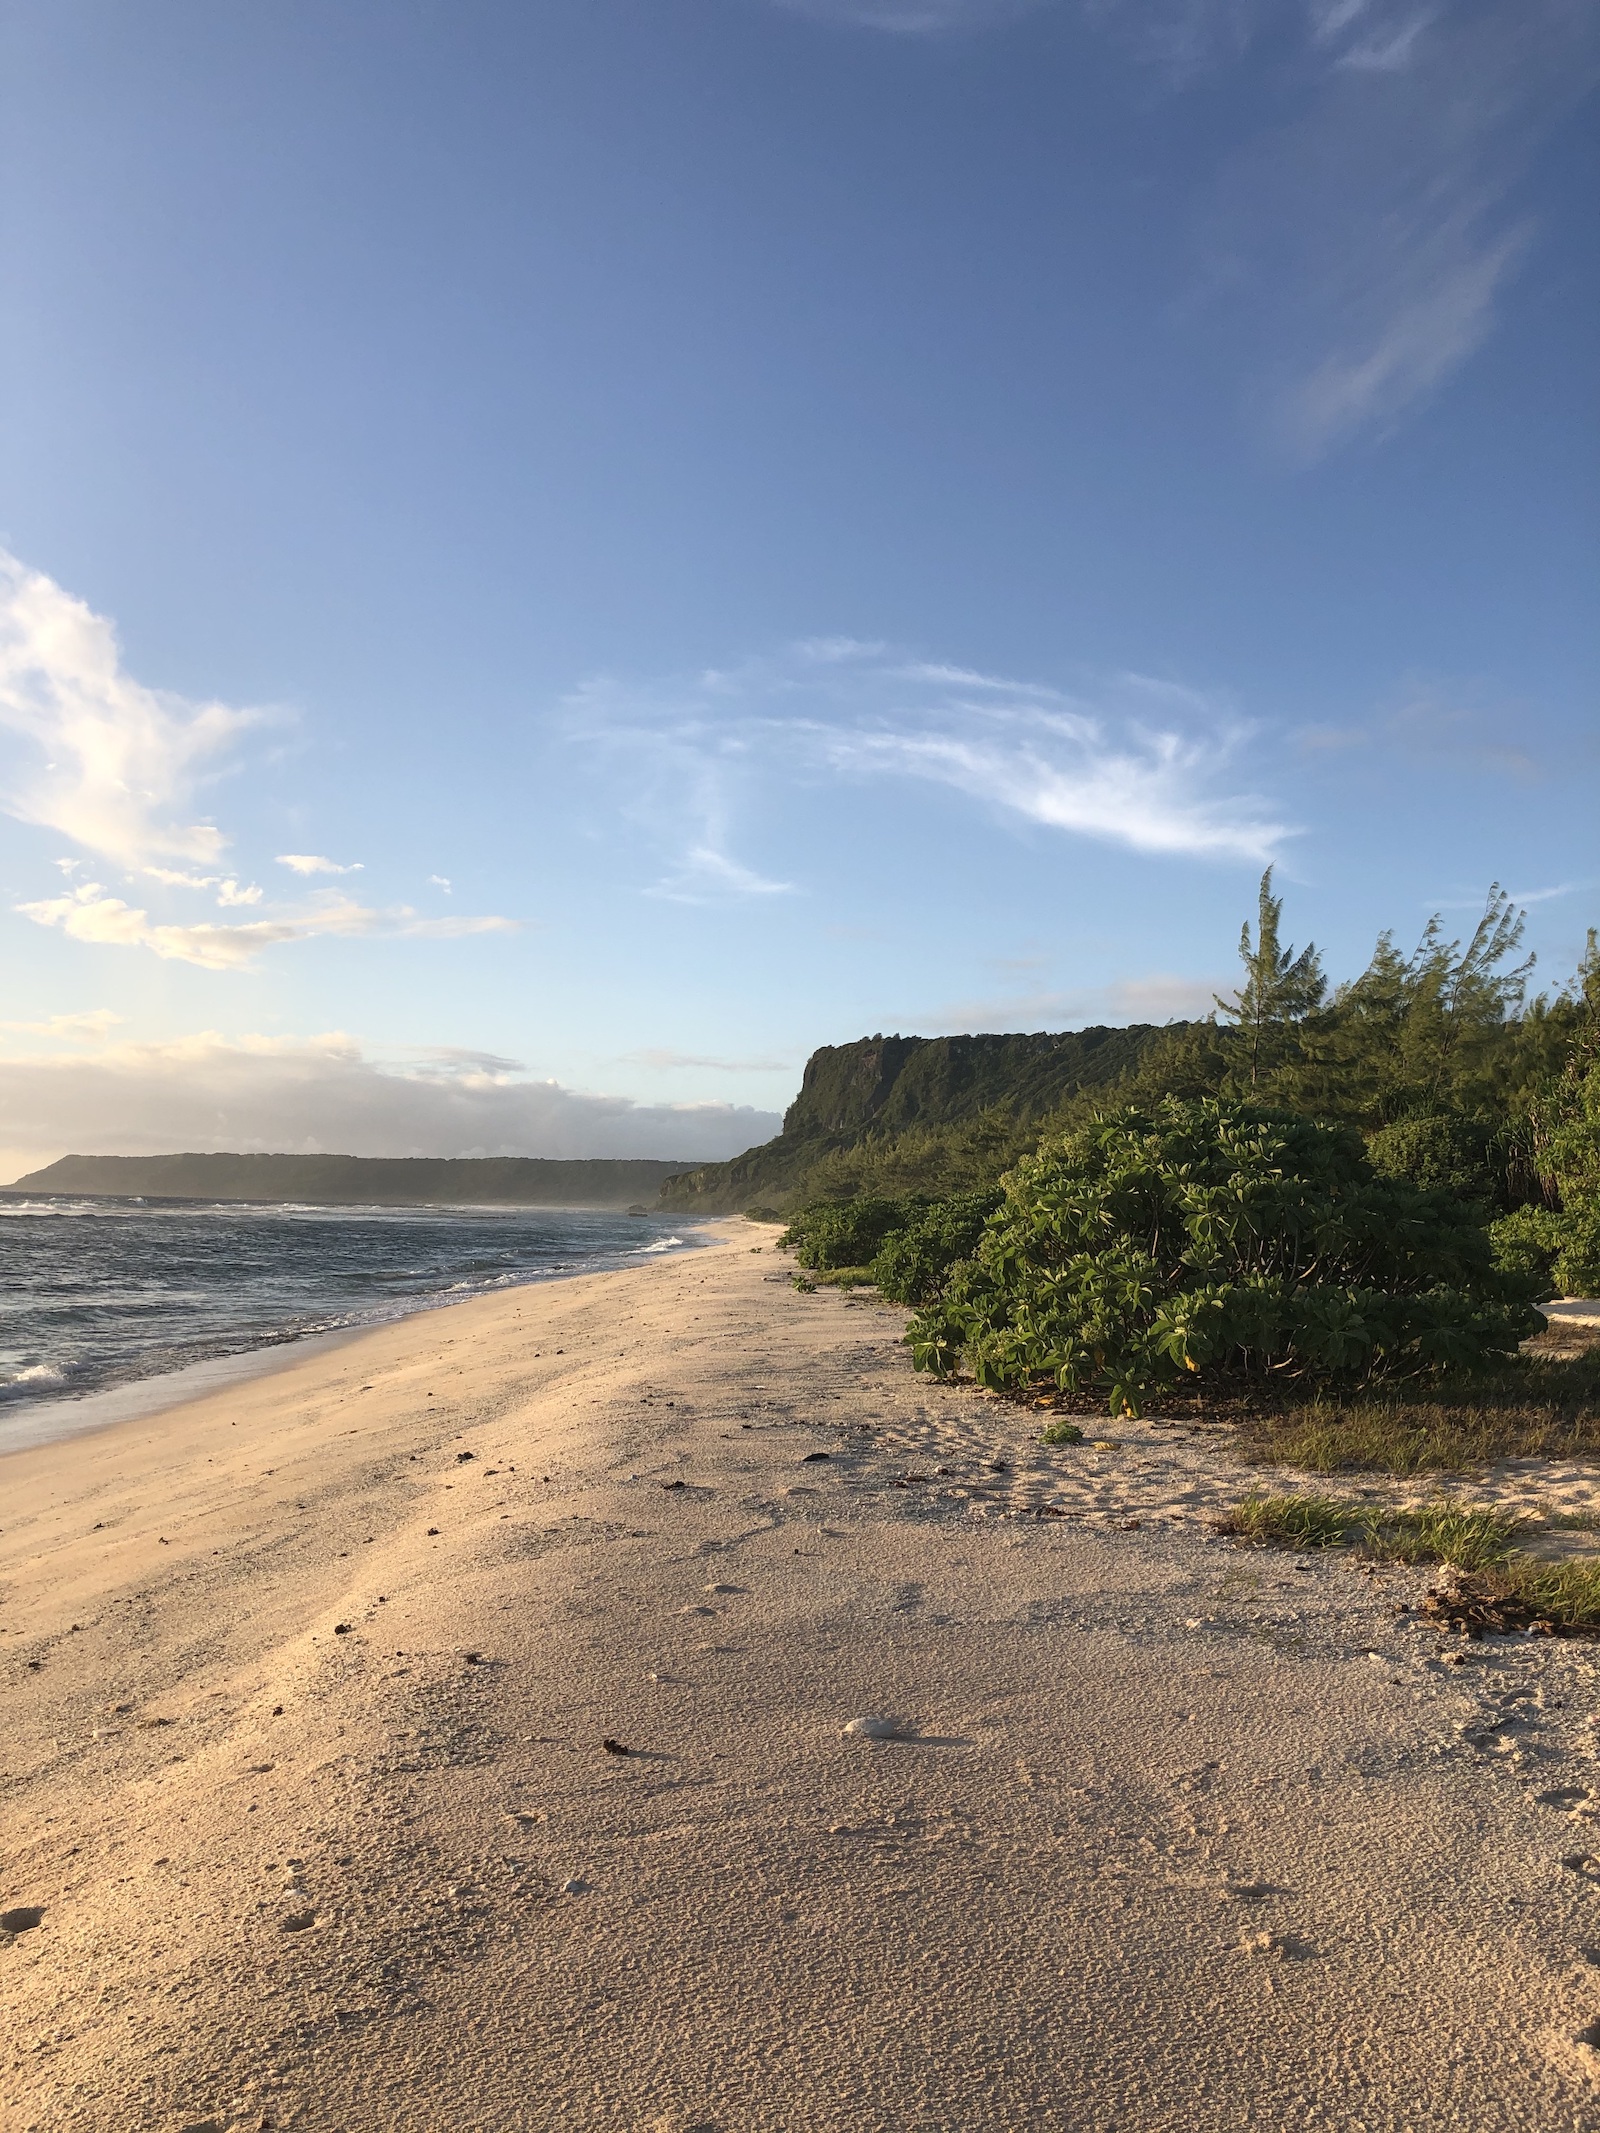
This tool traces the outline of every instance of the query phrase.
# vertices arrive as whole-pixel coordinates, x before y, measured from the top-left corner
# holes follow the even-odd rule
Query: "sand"
[[[1119,1425],[1113,1450],[1038,1447],[1028,1412],[912,1375],[894,1312],[829,1291],[797,1294],[767,1230],[728,1223],[704,1251],[432,1312],[168,1411],[0,1461],[0,1910],[42,1906],[41,1923],[0,1938],[0,2117],[9,2133],[253,2128],[993,2133],[1018,2129],[1575,2129],[1600,2124],[1600,1785],[1596,1647],[1537,1639],[1444,1640],[1411,1617],[1423,1577],[1235,1547],[1208,1520],[1251,1483],[1206,1436]],[[867,1716],[896,1722],[887,1740],[844,1729]]]

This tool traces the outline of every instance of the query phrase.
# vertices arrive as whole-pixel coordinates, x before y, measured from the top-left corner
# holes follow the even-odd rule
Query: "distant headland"
[[[10,1192],[275,1203],[412,1205],[449,1204],[608,1208],[655,1203],[666,1179],[694,1167],[690,1162],[653,1159],[442,1158],[368,1158],[339,1155],[192,1153],[151,1156],[68,1155],[2,1189]]]

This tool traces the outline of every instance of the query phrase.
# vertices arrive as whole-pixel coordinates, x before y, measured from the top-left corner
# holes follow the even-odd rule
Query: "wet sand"
[[[19,2129],[618,2129],[618,2133],[1011,2133],[1011,2129],[1589,2128],[1600,2112],[1600,1792],[1595,1648],[1526,1638],[1447,1643],[1412,1620],[1422,1576],[1234,1548],[1209,1523],[1254,1480],[1206,1435],[1120,1424],[1100,1449],[1038,1446],[1029,1413],[912,1375],[895,1313],[831,1292],[797,1294],[766,1230],[733,1222],[707,1251],[429,1312],[167,1412],[0,1460],[0,1908],[42,1907],[41,1923],[0,1938],[0,2116]],[[862,1717],[893,1719],[898,1738],[844,1732]]]

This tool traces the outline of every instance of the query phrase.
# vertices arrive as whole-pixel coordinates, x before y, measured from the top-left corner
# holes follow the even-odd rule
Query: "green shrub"
[[[1378,1174],[1488,1205],[1494,1201],[1499,1176],[1489,1131],[1476,1121],[1459,1115],[1431,1112],[1400,1118],[1368,1136],[1367,1156]]]
[[[794,1216],[779,1243],[794,1249],[800,1266],[819,1272],[868,1267],[891,1232],[904,1224],[908,1203],[885,1198],[863,1198],[843,1202],[814,1205]]]
[[[1558,1211],[1539,1206],[1520,1207],[1493,1224],[1491,1233],[1498,1262],[1507,1272],[1530,1279],[1537,1297],[1600,1295],[1600,1206],[1579,1206]]]
[[[1499,1269],[1478,1213],[1444,1194],[1376,1175],[1353,1131],[1245,1105],[1170,1099],[1147,1111],[1127,1110],[1088,1126],[1017,1164],[973,1258],[956,1264],[939,1299],[914,1317],[908,1335],[917,1367],[948,1375],[964,1363],[983,1385],[1012,1392],[1048,1379],[1065,1391],[1099,1390],[1114,1412],[1136,1412],[1151,1395],[1186,1380],[1337,1385],[1436,1375],[1510,1354],[1540,1324],[1528,1305],[1529,1281]]]
[[[955,1195],[922,1205],[907,1203],[904,1224],[890,1233],[871,1264],[873,1277],[883,1298],[893,1302],[921,1306],[937,1298],[953,1265],[970,1256],[977,1246],[985,1224],[1001,1202],[1002,1193],[997,1188],[986,1192]]]

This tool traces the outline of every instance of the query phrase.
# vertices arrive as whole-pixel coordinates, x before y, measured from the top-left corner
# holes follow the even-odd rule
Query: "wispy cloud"
[[[648,893],[690,901],[721,895],[776,896],[792,884],[729,855],[730,824],[781,783],[939,785],[1003,820],[1096,839],[1148,854],[1266,863],[1293,832],[1262,797],[1234,788],[1228,776],[1249,729],[1230,706],[1201,692],[1137,674],[1109,675],[1079,694],[937,662],[908,659],[883,645],[824,639],[793,646],[781,654],[658,684],[591,683],[568,704],[574,731],[624,776],[630,768],[649,804],[638,809],[640,823],[687,819],[701,831]]]
[[[1308,7],[1302,44],[1284,54],[1284,10],[1252,10],[1241,31],[1241,10],[1219,3],[1189,11],[1216,58],[1249,52],[1260,88],[1258,125],[1218,180],[1204,214],[1202,242],[1218,317],[1238,318],[1255,340],[1267,424],[1288,458],[1307,465],[1355,438],[1384,434],[1427,401],[1488,337],[1515,278],[1536,244],[1537,228],[1516,192],[1535,150],[1600,80],[1600,13],[1573,0],[1521,0],[1514,7],[1473,0],[1373,0]]]
[[[767,878],[712,845],[702,844],[691,847],[672,871],[645,891],[651,896],[672,901],[699,903],[728,899],[785,895],[794,893],[794,884]]]
[[[1507,901],[1511,907],[1524,907],[1561,899],[1590,885],[1579,881],[1527,891],[1507,891]],[[1427,899],[1424,907],[1433,910],[1483,910],[1484,895],[1481,889],[1475,893],[1454,891],[1447,897]]]
[[[985,29],[1048,4],[1046,0],[774,0],[783,11],[869,30],[911,37],[934,36]]]
[[[786,1071],[793,1067],[794,1061],[782,1057],[768,1056],[729,1058],[688,1053],[666,1048],[642,1048],[622,1056],[625,1063],[642,1065],[654,1071],[677,1071],[688,1070],[741,1073]]]
[[[517,922],[501,917],[423,919],[406,906],[379,910],[330,892],[324,900],[285,916],[231,924],[177,924],[154,921],[145,909],[132,906],[97,882],[86,882],[66,895],[17,905],[18,912],[40,925],[57,929],[76,941],[96,945],[146,949],[164,960],[179,961],[212,971],[238,970],[250,966],[265,948],[320,937],[368,937],[459,938],[470,934],[517,931]]]
[[[1333,755],[1372,751],[1380,757],[1400,755],[1454,775],[1485,776],[1531,782],[1548,773],[1540,752],[1548,745],[1541,718],[1527,705],[1489,699],[1475,683],[1415,676],[1407,678],[1388,707],[1364,721],[1338,726],[1311,725],[1300,729],[1294,738],[1305,755]],[[1571,750],[1563,750],[1564,765],[1571,770]]]
[[[1426,401],[1484,342],[1538,236],[1535,222],[1518,205],[1515,191],[1536,149],[1600,81],[1600,9],[1585,0],[1275,0],[1057,0],[1053,10],[1112,40],[1171,93],[1226,95],[1234,148],[1219,170],[1194,170],[1205,293],[1195,308],[1237,333],[1269,434],[1290,460],[1307,465],[1355,438],[1383,434]],[[974,0],[776,0],[778,4],[873,30],[927,36],[982,29],[1022,10]]]
[[[133,868],[172,859],[204,865],[217,859],[227,840],[213,823],[193,818],[196,790],[263,715],[214,702],[198,703],[139,684],[122,669],[113,626],[46,576],[0,550],[0,731],[13,742],[0,765],[0,806],[19,820],[59,830],[90,851]]]
[[[206,1032],[164,1043],[110,1045],[90,1055],[41,1047],[26,1056],[0,1059],[0,1145],[8,1177],[68,1152],[140,1154],[184,1149],[410,1155],[651,1156],[692,1161],[729,1156],[775,1133],[778,1115],[720,1102],[642,1105],[623,1095],[587,1092],[520,1076],[493,1055],[449,1055],[458,1067],[471,1058],[488,1061],[489,1070],[446,1071],[444,1058],[417,1063],[372,1059],[356,1039],[341,1033],[290,1039],[255,1036],[232,1039]]]
[[[276,863],[302,876],[330,875],[339,876],[363,870],[363,862],[342,864],[322,855],[289,853],[276,855]]]

